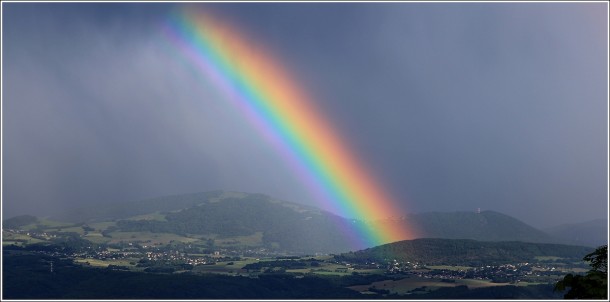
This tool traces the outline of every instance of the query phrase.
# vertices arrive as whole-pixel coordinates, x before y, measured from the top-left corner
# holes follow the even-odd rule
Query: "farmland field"
[[[44,240],[39,239],[31,237],[25,234],[19,234],[3,231],[3,245],[11,245],[9,244],[22,245],[24,241],[28,244],[44,242]]]

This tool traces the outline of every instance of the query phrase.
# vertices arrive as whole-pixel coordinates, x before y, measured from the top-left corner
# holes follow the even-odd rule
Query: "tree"
[[[589,262],[592,269],[585,275],[578,275],[568,274],[556,284],[555,291],[564,291],[568,286],[570,289],[564,296],[565,299],[607,299],[608,279],[607,271],[608,265],[608,254],[607,245],[599,247],[593,252],[585,256],[582,260]]]
[[[591,262],[591,266],[593,271],[597,271],[602,272],[607,275],[608,263],[608,245],[603,246],[599,247],[593,252],[585,256],[583,260]]]

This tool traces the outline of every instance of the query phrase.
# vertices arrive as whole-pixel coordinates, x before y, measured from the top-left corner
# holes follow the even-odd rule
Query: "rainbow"
[[[387,224],[369,223],[373,220],[387,218],[398,215],[396,203],[368,173],[363,164],[358,160],[321,112],[315,108],[310,98],[295,82],[276,57],[271,52],[216,16],[192,7],[179,9],[169,20],[165,28],[169,38],[191,64],[227,96],[258,130],[289,163],[299,176],[320,201],[323,208],[342,216],[370,222],[359,225],[357,237],[367,246],[372,246],[414,237],[404,223]]]

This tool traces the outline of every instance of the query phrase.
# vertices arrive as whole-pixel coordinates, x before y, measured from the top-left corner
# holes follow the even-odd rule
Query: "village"
[[[528,263],[530,262],[510,264],[490,265],[475,267],[451,266],[428,266],[416,263],[407,262],[402,264],[394,260],[388,267],[387,274],[402,274],[416,276],[422,278],[430,278],[446,280],[447,283],[454,279],[464,279],[487,280],[497,283],[539,282],[547,282],[555,280],[562,277],[566,271],[556,266],[558,264],[538,263]]]

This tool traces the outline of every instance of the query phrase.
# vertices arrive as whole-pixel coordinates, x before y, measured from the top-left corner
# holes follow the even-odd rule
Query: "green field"
[[[12,245],[10,244],[19,245],[23,245],[24,243],[25,242],[21,242],[25,240],[27,244],[31,244],[36,243],[45,242],[45,240],[43,240],[31,237],[25,234],[18,234],[5,231],[3,231],[3,239],[2,244],[5,245]]]

